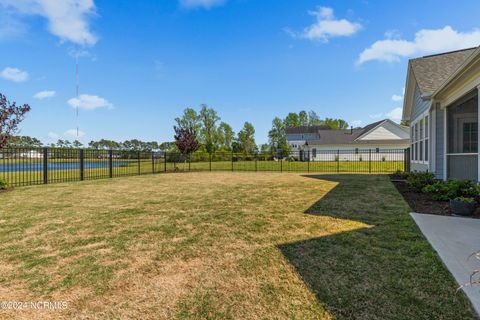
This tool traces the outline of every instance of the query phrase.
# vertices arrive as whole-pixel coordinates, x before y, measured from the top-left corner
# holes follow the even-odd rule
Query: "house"
[[[322,161],[332,161],[336,160],[345,161],[357,161],[368,160],[372,153],[377,154],[376,158],[384,160],[404,160],[398,159],[398,150],[409,148],[409,129],[390,120],[386,119],[371,124],[361,128],[355,128],[344,130],[333,130],[323,126],[308,126],[292,127],[286,128],[287,141],[292,149],[294,155],[297,154],[301,160]],[[395,149],[397,152],[391,152]]]
[[[410,60],[408,65],[405,96],[403,110],[403,120],[409,121],[411,133],[411,171],[433,171],[438,179],[464,179],[479,180],[479,169],[480,163],[478,153],[479,118],[478,107],[480,80],[480,47],[467,49],[422,57]]]
[[[35,159],[41,159],[44,157],[43,152],[39,152],[38,150],[29,150],[21,153],[19,155],[20,158]]]

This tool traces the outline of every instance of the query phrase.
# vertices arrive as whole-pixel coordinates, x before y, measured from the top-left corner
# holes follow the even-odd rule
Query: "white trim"
[[[478,143],[480,140],[480,85],[478,86],[477,87],[477,112],[478,116],[477,125],[478,125],[477,132],[477,149],[478,147]],[[478,158],[477,171],[477,181],[480,181],[480,154],[478,148],[477,151]]]
[[[444,113],[444,139],[443,143],[444,147],[444,154],[443,173],[443,180],[447,181],[447,115],[446,108],[443,109]]]
[[[456,101],[464,96],[476,88],[480,87],[480,78],[479,78],[474,81],[463,87],[462,90],[453,95],[447,99],[446,99],[442,101],[445,108],[451,105]]]
[[[411,163],[418,164],[429,165],[431,157],[431,134],[430,130],[432,121],[430,111],[428,108],[427,110],[418,116],[410,125],[411,129],[413,127],[414,136],[411,137],[412,155]],[[428,119],[428,133],[425,129],[425,119]],[[420,159],[417,153],[421,150],[421,160],[415,160],[415,158]],[[425,141],[428,141],[428,150],[426,150],[425,145]],[[418,123],[419,130],[416,133],[415,126]],[[415,146],[418,142],[418,146],[422,145],[422,148],[418,147],[415,151]],[[428,155],[428,160],[425,160],[425,156],[426,152]],[[423,137],[419,134],[423,131]],[[420,128],[420,123],[423,125]],[[428,134],[428,138],[426,135]]]
[[[478,155],[478,153],[447,153],[447,156],[474,156]]]
[[[431,126],[430,124],[431,132],[431,138],[430,136],[431,145],[430,150],[431,148],[430,165],[430,171],[436,173],[436,131],[437,127],[436,120],[436,102],[432,100],[432,105],[433,107],[431,113]]]

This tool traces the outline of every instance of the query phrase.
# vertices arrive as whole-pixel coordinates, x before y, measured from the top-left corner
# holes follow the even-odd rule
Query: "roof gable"
[[[412,71],[418,86],[422,94],[430,94],[436,91],[450,76],[454,74],[457,70],[473,53],[478,48],[470,48],[461,50],[422,57],[410,60]]]
[[[306,133],[314,133],[318,134],[318,139],[308,141],[308,144],[313,145],[333,145],[356,144],[372,143],[380,141],[404,141],[395,135],[379,135],[378,140],[371,136],[371,139],[361,139],[378,128],[383,125],[388,126],[391,128],[395,127],[398,134],[398,130],[403,130],[408,136],[408,129],[388,119],[385,119],[368,125],[362,128],[348,129],[344,130],[318,129],[314,132],[310,129],[306,127],[298,127],[293,134]],[[286,132],[292,134],[293,129]],[[299,132],[298,130],[304,130],[303,132]],[[286,128],[290,130],[295,128]]]

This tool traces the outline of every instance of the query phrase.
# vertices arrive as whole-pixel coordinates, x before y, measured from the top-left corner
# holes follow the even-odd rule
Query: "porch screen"
[[[452,179],[467,179],[476,180],[478,176],[478,97],[474,96],[463,101],[456,105],[453,105],[447,108],[447,178]]]
[[[465,102],[458,105],[447,108],[447,113],[448,117],[447,121],[448,135],[448,154],[469,153],[478,153],[478,122],[477,99],[478,98],[474,97]]]

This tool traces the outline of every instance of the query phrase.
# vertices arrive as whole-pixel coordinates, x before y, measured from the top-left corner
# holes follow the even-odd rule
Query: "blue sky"
[[[0,0],[0,92],[19,103],[29,103],[33,109],[21,126],[21,134],[35,136],[48,143],[60,138],[74,139],[76,125],[74,105],[80,106],[79,125],[83,142],[103,138],[121,140],[136,138],[145,140],[172,141],[174,119],[184,108],[204,103],[216,109],[223,120],[230,123],[237,132],[246,120],[255,124],[257,143],[267,142],[267,133],[275,116],[283,117],[290,111],[314,110],[322,117],[340,117],[356,125],[364,125],[388,116],[398,121],[401,111],[403,90],[408,58],[480,45],[479,5],[478,1],[385,1],[191,0],[110,1],[106,0]],[[80,100],[75,99],[75,55],[79,56],[80,72]]]

